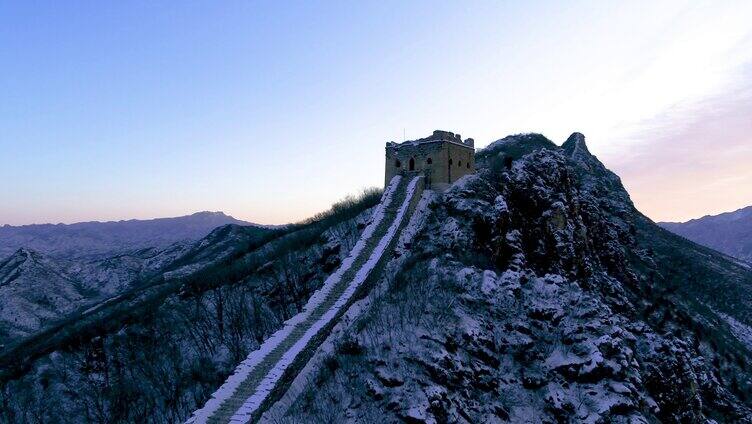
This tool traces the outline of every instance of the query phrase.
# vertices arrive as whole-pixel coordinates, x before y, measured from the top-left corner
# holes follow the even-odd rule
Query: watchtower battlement
[[[438,190],[444,190],[451,184],[463,176],[475,172],[474,147],[474,140],[470,138],[463,140],[460,134],[455,134],[449,131],[435,130],[432,135],[425,138],[398,143],[394,142],[386,142],[385,185],[397,174],[418,173],[425,175],[426,188],[432,188]]]

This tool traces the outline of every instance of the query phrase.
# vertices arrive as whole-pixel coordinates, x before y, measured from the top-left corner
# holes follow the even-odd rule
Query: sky
[[[510,134],[538,131],[560,145],[574,131],[585,133],[590,150],[621,177],[638,209],[653,219],[677,221],[738,209],[752,202],[752,2],[703,1],[435,2],[376,1],[372,2],[160,2],[0,1],[0,224],[12,225],[177,216],[205,210],[219,211],[263,225],[298,221],[328,208],[334,201],[370,186],[383,186],[385,142],[424,137],[439,128],[475,138],[477,148]]]

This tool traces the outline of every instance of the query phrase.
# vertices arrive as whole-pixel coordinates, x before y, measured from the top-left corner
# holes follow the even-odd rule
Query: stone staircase
[[[389,259],[400,232],[408,221],[421,195],[423,187],[423,178],[419,176],[402,177],[397,175],[386,188],[381,202],[375,209],[371,224],[366,228],[348,257],[311,298],[302,312],[292,318],[237,367],[235,372],[200,410],[196,411],[186,423],[244,423],[257,421],[263,412],[282,395],[290,383],[311,357],[341,316],[356,299],[369,289]]]

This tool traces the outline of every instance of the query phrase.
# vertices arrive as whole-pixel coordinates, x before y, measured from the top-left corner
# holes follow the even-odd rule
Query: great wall
[[[319,290],[313,294],[301,312],[291,318],[256,350],[237,366],[234,372],[200,409],[194,412],[186,424],[259,422],[264,412],[285,395],[292,383],[330,334],[335,325],[353,303],[367,294],[371,287],[380,279],[384,268],[391,258],[401,234],[420,204],[424,209],[427,202],[419,202],[427,183],[433,182],[433,188],[442,190],[461,177],[474,171],[472,138],[463,142],[459,135],[436,130],[431,137],[399,144],[386,143],[386,174],[388,178],[380,203],[375,207],[371,219],[348,256],[334,273],[330,275]],[[403,168],[401,161],[410,164]],[[452,173],[452,166],[459,168]]]

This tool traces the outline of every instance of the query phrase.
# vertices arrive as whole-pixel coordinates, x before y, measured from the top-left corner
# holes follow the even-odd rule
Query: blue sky
[[[283,223],[307,217],[347,194],[383,184],[383,149],[385,141],[423,137],[438,128],[461,133],[481,146],[511,133],[540,132],[560,144],[572,130],[584,132],[592,151],[622,176],[638,207],[654,219],[681,219],[752,205],[752,140],[749,136],[752,111],[752,7],[750,2],[390,2],[2,2],[0,8],[0,225],[176,216],[202,210],[222,210],[236,217],[262,223]]]

